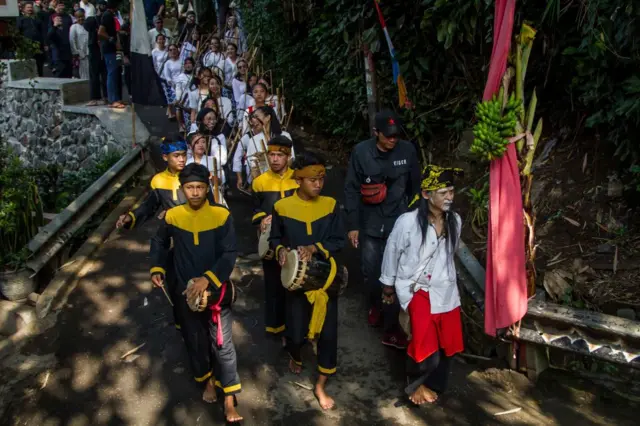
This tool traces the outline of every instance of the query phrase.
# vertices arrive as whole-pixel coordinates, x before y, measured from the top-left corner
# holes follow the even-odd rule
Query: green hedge
[[[621,159],[634,160],[639,150],[637,142],[630,137],[638,130],[640,119],[640,4],[631,0],[606,0],[582,2],[551,0],[544,2],[530,0],[517,2],[515,28],[525,19],[539,30],[527,75],[528,89],[537,86],[541,113],[551,120],[551,128],[579,123],[605,136]],[[272,68],[279,78],[284,78],[288,97],[294,100],[296,120],[302,118],[329,135],[354,141],[366,134],[366,99],[361,49],[362,41],[369,43],[375,55],[380,106],[397,107],[397,91],[392,81],[390,60],[383,34],[377,21],[373,1],[335,0],[316,1],[244,0],[242,4],[245,27],[252,38],[257,33],[266,68]],[[386,0],[382,5],[391,37],[397,51],[414,110],[404,112],[410,136],[428,139],[434,134],[459,132],[470,125],[473,115],[472,108],[482,95],[492,46],[493,0]]]

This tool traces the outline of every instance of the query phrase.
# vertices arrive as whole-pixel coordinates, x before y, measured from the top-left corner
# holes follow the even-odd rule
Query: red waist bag
[[[379,183],[375,184],[361,184],[361,194],[363,203],[373,205],[382,203],[386,199],[387,191],[387,185],[384,183]]]

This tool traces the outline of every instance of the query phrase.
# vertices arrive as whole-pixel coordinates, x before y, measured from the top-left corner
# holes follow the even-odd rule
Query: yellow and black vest
[[[293,178],[293,170],[289,169],[281,176],[271,170],[269,170],[258,177],[252,182],[252,186],[254,201],[254,214],[251,221],[256,225],[264,217],[272,214],[274,204],[280,199],[291,196],[298,187],[297,183]]]

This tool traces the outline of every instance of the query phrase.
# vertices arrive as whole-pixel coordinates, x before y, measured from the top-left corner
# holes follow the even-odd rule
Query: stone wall
[[[24,163],[35,167],[54,163],[59,164],[70,170],[92,166],[97,158],[103,154],[115,152],[123,153],[130,147],[123,143],[119,143],[94,115],[63,112],[61,91],[56,90],[19,89],[7,87],[0,89],[0,134],[16,149]]]

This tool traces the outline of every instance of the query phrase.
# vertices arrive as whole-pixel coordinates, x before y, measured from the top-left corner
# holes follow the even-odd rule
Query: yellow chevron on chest
[[[312,234],[312,223],[329,215],[334,211],[336,202],[334,198],[320,196],[316,199],[312,201],[306,201],[299,198],[295,193],[293,196],[282,199],[275,204],[275,209],[281,217],[285,217],[305,223],[308,236]]]
[[[171,191],[173,200],[176,201],[178,200],[178,191],[180,188],[180,184],[178,174],[172,174],[166,170],[162,172],[155,175],[152,180],[150,185],[152,189],[161,189]]]
[[[229,218],[230,214],[228,210],[222,207],[207,205],[203,206],[200,210],[195,211],[185,204],[168,210],[166,216],[166,223],[184,231],[192,233],[194,238],[194,245],[199,245],[199,234],[207,231],[214,230],[223,226]]]
[[[285,198],[285,192],[293,189],[297,189],[298,185],[293,178],[293,170],[289,169],[282,177],[270,170],[256,178],[253,184],[254,191],[259,192],[279,192],[281,197]]]

